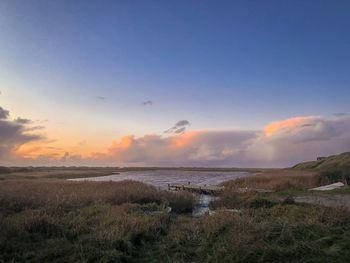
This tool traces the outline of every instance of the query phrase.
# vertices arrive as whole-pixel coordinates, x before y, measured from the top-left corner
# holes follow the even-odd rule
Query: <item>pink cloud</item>
[[[318,156],[330,155],[350,150],[350,116],[339,116],[328,118],[313,116],[291,118],[275,122],[268,125],[262,131],[212,130],[190,131],[177,134],[166,135],[168,136],[153,134],[139,137],[128,135],[111,143],[110,147],[104,152],[92,153],[85,157],[69,152],[54,157],[42,155],[37,158],[28,159],[21,157],[15,161],[24,163],[52,165],[56,163],[62,165],[93,165],[146,166],[211,166],[234,167],[286,167],[305,160],[313,160]]]

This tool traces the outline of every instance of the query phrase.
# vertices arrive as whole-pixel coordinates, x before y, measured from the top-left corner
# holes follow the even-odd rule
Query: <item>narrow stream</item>
[[[219,198],[211,195],[204,194],[200,194],[198,200],[197,204],[195,206],[193,211],[192,212],[192,217],[199,217],[210,211],[209,205],[211,201],[213,201]]]

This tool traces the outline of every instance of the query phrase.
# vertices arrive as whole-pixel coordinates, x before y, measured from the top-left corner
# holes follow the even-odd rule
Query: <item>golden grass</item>
[[[283,169],[278,169],[274,170],[266,170],[261,173],[251,176],[244,177],[229,181],[223,183],[226,189],[235,188],[263,189],[271,190],[275,190],[298,189],[305,189],[315,187],[327,182],[316,172],[304,171],[299,171]]]
[[[206,215],[197,219],[182,215],[172,216],[165,213],[150,213],[145,209],[167,205],[181,209],[188,207],[193,203],[193,196],[188,193],[169,193],[135,181],[109,182],[77,182],[54,180],[8,180],[0,181],[0,262],[292,262],[350,262],[350,240],[349,235],[350,223],[350,212],[346,210],[316,206],[293,204],[264,199],[266,196],[252,192],[241,194],[230,190],[245,185],[251,187],[284,189],[285,185],[292,184],[295,188],[310,186],[318,183],[312,174],[297,174],[295,181],[290,181],[289,171],[272,170],[270,178],[267,173],[254,176],[263,176],[260,182],[239,179],[236,183],[230,181],[224,193],[228,199],[222,198],[222,205],[227,208],[241,208],[239,213],[220,208],[213,216]],[[246,199],[241,207],[235,206],[235,202],[242,202],[242,198]],[[284,176],[289,180],[278,180],[277,175]]]
[[[86,206],[96,203],[101,203],[115,205],[126,203],[136,203],[140,204],[153,203],[161,204],[165,203],[171,206],[176,210],[191,210],[194,204],[194,198],[192,194],[186,193],[171,193],[159,190],[152,186],[144,184],[140,182],[132,181],[110,182],[78,182],[54,180],[5,180],[0,182],[0,210],[17,211],[42,207],[69,209]]]
[[[10,171],[7,173],[0,173],[0,179],[35,179],[54,178],[58,179],[79,178],[91,177],[104,176],[109,175],[116,171],[116,168],[92,167],[75,167],[77,168],[61,167],[30,168],[15,168],[9,169],[11,168],[2,167]]]
[[[197,221],[180,217],[170,226],[168,235],[162,243],[171,243],[166,247],[156,252],[164,256],[168,255],[174,262],[334,262],[347,262],[349,255],[347,251],[349,244],[347,229],[349,225],[350,213],[346,210],[313,206],[293,205],[278,205],[271,208],[249,209],[242,210],[240,214],[222,210],[218,211],[212,216],[205,215]],[[330,250],[336,248],[334,252]]]

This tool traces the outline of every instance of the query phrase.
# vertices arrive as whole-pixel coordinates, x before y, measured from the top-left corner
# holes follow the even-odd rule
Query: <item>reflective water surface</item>
[[[191,184],[206,185],[216,185],[221,183],[225,181],[249,175],[251,173],[245,172],[224,172],[220,171],[216,172],[200,171],[189,171],[167,170],[154,170],[150,171],[136,171],[122,172],[119,174],[114,174],[106,176],[83,178],[72,179],[70,180],[82,181],[80,180],[97,181],[113,181],[132,180],[139,181],[145,183],[150,184],[162,189],[167,189],[167,184],[187,184],[189,181]]]
[[[93,181],[112,181],[133,180],[142,182],[148,184],[150,184],[162,189],[167,189],[168,184],[187,184],[189,181],[191,184],[204,185],[217,185],[225,181],[250,175],[248,172],[224,172],[220,171],[216,172],[200,171],[189,171],[167,170],[153,170],[151,171],[138,171],[122,172],[119,174],[114,174],[106,176],[71,179],[69,180],[80,181],[84,180]],[[197,217],[201,216],[209,211],[209,203],[217,197],[202,194],[198,196],[198,201],[192,213],[192,216]]]

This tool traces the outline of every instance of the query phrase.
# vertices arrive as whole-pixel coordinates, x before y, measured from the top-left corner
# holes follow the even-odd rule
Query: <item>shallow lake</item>
[[[153,170],[151,171],[134,171],[122,172],[119,174],[114,174],[106,176],[84,178],[70,179],[76,181],[112,181],[133,180],[142,182],[148,184],[150,184],[162,189],[167,189],[167,184],[187,184],[189,181],[191,184],[204,185],[217,185],[225,181],[233,179],[250,175],[250,173],[246,172],[225,172],[219,171],[215,172],[203,171],[189,171],[167,170]]]
[[[245,172],[225,172],[219,171],[215,172],[203,171],[189,171],[167,170],[153,170],[151,171],[136,171],[122,172],[119,174],[114,174],[106,176],[83,178],[69,179],[75,181],[112,181],[133,180],[142,182],[148,184],[150,184],[162,189],[167,189],[169,184],[185,184],[189,183],[199,185],[217,185],[225,181],[251,175],[251,173]],[[197,217],[201,216],[209,211],[209,203],[216,197],[208,195],[199,195],[197,203],[192,213],[192,216]]]

